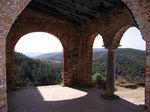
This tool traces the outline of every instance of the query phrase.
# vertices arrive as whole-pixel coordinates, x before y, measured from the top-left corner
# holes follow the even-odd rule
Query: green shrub
[[[99,73],[97,73],[93,75],[92,78],[92,82],[95,86],[99,88],[104,89],[106,88],[106,78],[102,75]]]

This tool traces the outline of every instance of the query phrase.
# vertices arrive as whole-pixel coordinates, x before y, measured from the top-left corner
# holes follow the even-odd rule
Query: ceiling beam
[[[81,25],[81,19],[77,17],[71,16],[72,15],[68,16],[64,14],[62,13],[61,13],[57,10],[54,8],[48,6],[44,4],[42,4],[38,2],[36,3],[34,3],[30,5],[30,8],[33,10],[43,12],[49,15],[53,15],[51,16],[57,17],[66,21],[68,21],[72,23],[77,25]]]
[[[66,9],[63,7],[57,6],[54,4],[47,3],[42,1],[38,1],[39,3],[53,9],[57,11],[58,13],[63,14],[67,16],[71,16],[79,19],[82,21],[82,20],[85,21],[92,21],[90,19],[86,17],[75,13],[70,10]]]

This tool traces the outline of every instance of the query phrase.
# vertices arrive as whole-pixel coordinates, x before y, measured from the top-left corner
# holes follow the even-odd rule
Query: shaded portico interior
[[[123,34],[129,27],[134,26],[140,29],[144,40],[147,42],[146,50],[147,54],[146,61],[146,72],[145,76],[146,82],[145,93],[146,105],[149,110],[150,100],[150,75],[149,77],[150,72],[149,57],[150,52],[149,39],[150,34],[149,29],[150,22],[149,19],[149,11],[150,9],[148,0],[108,0],[69,0],[71,1],[63,0],[29,0],[21,1],[2,0],[2,5],[0,21],[1,25],[0,36],[0,58],[1,64],[0,68],[1,72],[1,80],[0,85],[2,85],[0,93],[2,97],[2,102],[0,106],[3,111],[1,112],[6,112],[7,108],[7,103],[6,85],[9,92],[12,89],[14,85],[15,70],[14,57],[14,47],[19,39],[24,35],[32,32],[36,32],[40,31],[49,33],[57,37],[60,41],[63,47],[64,51],[64,59],[63,78],[62,82],[64,86],[91,86],[92,62],[92,48],[93,42],[97,34],[99,34],[102,36],[105,48],[108,49],[107,72],[107,78],[106,95],[110,97],[114,95],[114,52],[118,47],[120,43],[121,38]],[[7,84],[5,83],[7,78]]]

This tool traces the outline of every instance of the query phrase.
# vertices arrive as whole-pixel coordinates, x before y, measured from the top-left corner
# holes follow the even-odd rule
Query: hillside
[[[116,51],[116,75],[119,76],[123,76],[126,80],[131,81],[136,81],[143,80],[144,78],[144,74],[145,56],[145,51],[138,50],[134,49],[126,48],[125,49],[121,48]],[[104,75],[106,74],[106,70],[107,56],[107,50],[105,49],[93,49],[93,74],[98,73],[100,73]],[[58,53],[50,53],[41,55],[37,57],[36,58],[43,61],[58,62],[62,62],[63,56],[64,55],[60,52],[56,52]]]
[[[16,76],[15,83],[16,87],[25,87],[32,86],[37,85],[35,86],[43,85],[47,85],[56,84],[60,83],[61,79],[61,77],[62,65],[58,63],[53,63],[37,60],[30,58],[20,53],[16,53],[15,55],[16,69]]]
[[[32,56],[33,59],[38,59],[42,61],[51,61],[62,62],[63,58],[63,53],[61,52],[52,52],[54,53],[49,53],[41,54],[37,56],[33,57],[35,56]],[[100,48],[97,48],[93,49],[93,55],[94,53],[93,58],[98,58],[100,53],[103,53],[107,51],[106,49]]]
[[[16,75],[17,73],[16,80],[16,86],[22,86],[20,87],[35,85],[47,85],[60,83],[61,79],[62,66],[61,61],[62,63],[63,56],[61,52],[57,53],[54,53],[46,54],[36,57],[36,59],[33,59],[26,56],[22,54],[18,53],[16,53]],[[129,82],[140,82],[144,80],[144,72],[145,56],[145,52],[140,50],[130,49],[118,49],[116,52],[116,68],[115,70],[117,77],[124,77],[122,78]],[[104,49],[95,49],[93,53],[93,68],[92,70],[93,74],[98,73],[103,74],[101,75],[106,75],[107,52],[105,49]]]
[[[63,59],[63,53],[61,52],[55,52],[53,53],[49,53],[38,55],[40,56],[33,57],[34,59],[38,59],[44,61],[52,61],[61,62]]]
[[[108,51],[107,50],[102,48],[98,49],[100,48],[94,48],[93,51],[93,60],[95,60],[99,58],[104,54]]]
[[[116,52],[116,70],[115,68],[116,75],[121,76],[122,76],[127,80],[131,82],[132,81],[140,81],[144,80],[144,73],[145,57],[145,52],[140,50],[130,49],[118,49]],[[101,73],[101,74],[105,75],[106,71],[107,56],[107,52],[102,52],[104,53],[99,53],[99,55],[95,58],[93,60],[93,74],[97,73]]]

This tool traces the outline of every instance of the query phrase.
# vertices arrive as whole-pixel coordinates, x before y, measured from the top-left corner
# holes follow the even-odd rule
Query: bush
[[[99,88],[104,89],[106,88],[106,78],[102,75],[99,73],[97,73],[93,75],[92,78],[92,82],[95,86]]]

